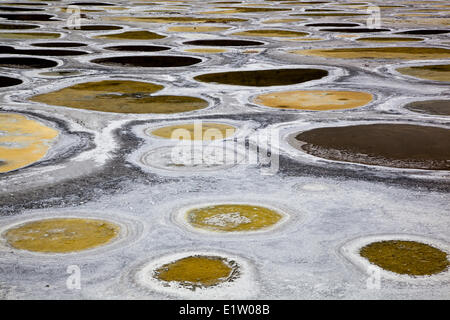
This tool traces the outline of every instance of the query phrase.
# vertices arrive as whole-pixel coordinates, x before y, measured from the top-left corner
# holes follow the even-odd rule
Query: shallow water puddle
[[[413,241],[389,240],[376,242],[367,245],[360,250],[360,255],[368,260],[372,263],[386,270],[400,274],[404,274],[414,276],[423,276],[436,274],[447,270],[450,264],[447,258],[447,253],[440,250],[427,244]]]
[[[204,108],[208,106],[208,102],[200,98],[187,96],[152,96],[152,94],[163,89],[163,86],[151,83],[134,81],[118,80],[106,80],[102,81],[82,83],[78,84],[52,92],[34,96],[29,100],[52,105],[105,112],[126,113],[173,113],[190,111]]]
[[[350,91],[335,91],[313,90],[309,90],[307,91],[292,91],[269,93],[260,95],[255,98],[255,102],[262,105],[274,108],[286,109],[309,110],[313,110],[317,111],[322,110],[333,110],[357,108],[367,104],[372,101],[373,97],[372,94],[366,92]]]
[[[113,223],[102,220],[75,218],[55,218],[35,221],[26,223],[18,227],[7,230],[3,235],[9,245],[14,248],[28,251],[46,253],[65,253],[90,249],[106,244],[118,236],[120,227]]]
[[[29,119],[24,116],[18,114],[0,113],[0,173],[11,171],[27,166],[40,160],[45,156],[58,135],[58,131],[43,124],[37,121]]]

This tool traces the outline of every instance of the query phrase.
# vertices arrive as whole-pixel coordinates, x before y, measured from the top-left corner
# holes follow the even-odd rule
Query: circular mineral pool
[[[434,47],[381,47],[363,48],[359,47],[357,48],[344,48],[322,49],[294,50],[290,53],[311,56],[317,56],[330,58],[351,59],[398,59],[415,60],[446,59],[450,58],[450,49]]]
[[[94,38],[102,39],[123,40],[152,40],[165,38],[165,36],[153,32],[147,31],[128,31],[124,32],[115,34],[111,34],[95,36]]]
[[[23,81],[19,79],[15,78],[13,78],[5,76],[0,76],[0,88],[13,86],[21,84]]]
[[[90,249],[106,244],[118,236],[120,229],[118,225],[102,220],[78,218],[52,218],[28,222],[19,226],[9,229],[2,234],[9,246],[17,249],[45,253],[65,253]]]
[[[48,68],[57,66],[58,64],[56,61],[38,58],[18,57],[0,57],[0,67],[12,68],[17,69],[33,69]]]
[[[217,232],[239,232],[258,231],[270,228],[275,225],[283,219],[283,215],[275,210],[260,206],[244,204],[220,204],[216,205],[210,205],[203,207],[191,209],[185,213],[185,218],[188,224],[194,228]]]
[[[416,42],[425,40],[423,38],[403,37],[364,37],[356,39],[357,41],[370,42]]]
[[[5,33],[0,33],[0,39],[48,39],[61,38],[61,33],[42,32],[3,32]]]
[[[263,45],[264,43],[262,42],[249,40],[227,39],[207,39],[203,40],[195,40],[184,42],[184,44],[202,46],[218,46],[222,47],[233,46],[254,46]]]
[[[55,91],[34,96],[29,100],[50,105],[62,106],[81,109],[105,112],[124,113],[134,113],[138,114],[147,113],[171,113],[186,112],[206,108],[210,103],[198,97],[185,96],[151,95],[154,93],[163,89],[163,86],[147,82],[132,81],[126,80],[104,80],[102,81],[81,83]]]
[[[308,35],[308,33],[306,32],[302,32],[289,30],[271,29],[262,29],[258,30],[252,30],[244,31],[233,33],[233,35],[245,36],[260,37],[303,37]]]
[[[121,56],[117,57],[99,58],[90,61],[97,64],[109,66],[135,67],[162,68],[181,67],[194,65],[203,61],[199,58],[187,56]]]
[[[450,82],[450,64],[445,64],[441,65],[430,65],[418,66],[404,67],[398,68],[395,70],[402,74],[422,79],[428,80],[439,81]]]
[[[320,69],[303,69],[274,69],[264,70],[242,71],[235,71],[205,74],[194,77],[195,80],[210,83],[217,83],[230,85],[253,86],[259,87],[289,85],[320,79],[328,75],[328,71]]]
[[[450,100],[426,100],[424,101],[417,101],[409,103],[403,107],[407,109],[414,112],[432,115],[450,116]]]
[[[191,289],[209,287],[215,286],[222,283],[231,281],[237,277],[239,272],[239,268],[236,262],[217,256],[195,255],[179,259],[170,263],[165,264],[154,270],[153,277],[158,280],[168,283],[176,283],[182,287],[186,287]]]
[[[119,51],[138,52],[153,52],[170,50],[172,48],[163,46],[145,45],[121,45],[119,46],[114,46],[104,47],[104,49],[115,51]]]
[[[162,127],[155,129],[152,132],[146,131],[150,134],[159,137],[169,139],[198,140],[208,141],[224,139],[234,135],[236,127],[230,125],[219,123],[205,123],[193,123],[174,125]]]
[[[199,145],[183,144],[181,145],[160,147],[149,151],[142,156],[140,161],[145,165],[153,168],[183,173],[203,172],[213,171],[232,167],[242,162],[244,158],[243,154],[225,145],[221,146],[217,145]]]
[[[325,110],[335,110],[357,108],[365,105],[372,101],[373,97],[372,94],[366,92],[350,91],[336,91],[314,90],[307,90],[303,91],[290,91],[269,93],[260,95],[255,98],[255,102],[262,105],[274,108],[302,110],[312,110],[316,111]]]
[[[450,30],[440,29],[419,29],[417,30],[407,30],[409,31],[397,32],[400,34],[419,35],[428,35],[445,34],[450,32]]]
[[[3,173],[25,167],[40,160],[45,156],[58,135],[58,131],[43,124],[37,121],[29,119],[23,115],[11,113],[0,113],[0,173]]]
[[[289,139],[292,146],[315,156],[331,160],[400,168],[435,170],[450,170],[450,130],[445,128],[419,125],[378,123],[380,124],[375,124],[344,126],[340,127],[321,127],[292,135]]]
[[[396,240],[386,240],[384,241],[374,242],[367,245],[360,249],[360,255],[381,268],[392,272],[414,276],[421,276],[437,274],[448,269],[450,263],[447,257],[447,253],[427,244],[414,241]]]
[[[63,47],[79,47],[86,46],[88,45],[83,43],[69,42],[45,42],[43,43],[34,43],[30,44],[33,46],[40,47],[56,47],[54,48]]]

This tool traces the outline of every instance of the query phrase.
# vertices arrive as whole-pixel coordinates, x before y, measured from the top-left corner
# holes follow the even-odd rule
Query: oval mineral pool
[[[63,71],[57,71],[43,72],[38,74],[40,75],[54,77],[61,77],[78,75],[83,73],[77,70],[67,71],[69,70],[65,70]]]
[[[399,274],[404,274],[414,276],[421,276],[437,274],[449,269],[450,263],[447,258],[447,253],[430,245],[414,241],[394,240],[386,240],[384,241],[374,242],[367,245],[360,249],[360,255],[381,268]]]
[[[120,26],[110,25],[81,25],[77,28],[73,30],[77,31],[75,30],[88,31],[99,31],[118,30],[122,29],[124,28]],[[72,30],[73,28],[64,27],[64,29],[68,29]]]
[[[30,44],[33,46],[40,47],[47,47],[51,48],[56,47],[54,48],[65,47],[80,47],[87,46],[87,44],[74,42],[47,42],[43,43],[34,43]]]
[[[81,83],[52,92],[34,96],[29,100],[50,105],[62,106],[96,111],[122,113],[169,113],[186,112],[208,107],[208,102],[200,98],[187,96],[154,96],[152,94],[163,89],[163,86],[151,83],[134,81],[120,80],[105,80],[103,81]]]
[[[263,45],[264,43],[257,41],[248,40],[228,39],[207,39],[203,40],[195,40],[184,42],[184,44],[202,46],[225,46],[223,47],[230,46],[252,46]]]
[[[167,139],[200,140],[207,141],[224,139],[230,137],[234,135],[236,131],[236,127],[230,125],[219,123],[193,123],[174,125],[157,128],[152,131],[147,131],[148,134]]]
[[[56,61],[38,58],[16,57],[0,57],[0,67],[12,68],[19,69],[31,69],[48,68],[57,66],[58,64]]]
[[[0,30],[18,30],[35,29],[40,27],[38,25],[24,24],[12,24],[0,23]]]
[[[123,40],[152,40],[165,38],[165,36],[153,32],[147,31],[128,31],[124,32],[115,34],[111,34],[96,36],[93,38],[102,39]]]
[[[315,156],[331,160],[400,168],[434,170],[450,170],[450,130],[445,128],[428,126],[405,124],[395,124],[379,123],[381,124],[359,125],[336,127],[326,127],[318,128],[292,135],[289,140],[292,146]]]
[[[97,247],[108,243],[118,236],[120,230],[119,226],[113,223],[102,220],[77,218],[53,218],[34,221],[9,229],[4,232],[3,236],[6,240],[9,246],[17,249],[43,253],[65,253],[81,251]]]
[[[146,166],[166,172],[175,172],[178,174],[184,173],[189,174],[197,174],[201,172],[208,172],[226,169],[233,167],[242,162],[245,156],[242,152],[236,150],[224,144],[222,146],[216,145],[193,145],[189,143],[186,145],[182,144],[173,146],[165,146],[153,149],[142,155],[140,162]]]
[[[372,101],[373,97],[372,94],[366,92],[350,91],[335,91],[313,90],[309,90],[305,91],[292,91],[268,93],[260,95],[255,98],[255,102],[262,105],[274,108],[304,110],[312,110],[316,111],[323,110],[335,110],[357,108],[365,105]]]
[[[212,48],[209,47],[205,48],[192,48],[186,49],[183,51],[194,53],[210,54],[219,53],[223,53],[228,51],[228,49],[220,48]]]
[[[332,32],[351,33],[369,33],[382,32],[386,32],[390,31],[390,29],[386,29],[380,28],[381,29],[372,28],[374,29],[368,28],[327,28],[325,29],[321,29],[318,31],[325,32]]]
[[[238,13],[243,13],[241,14],[250,13],[257,13],[270,12],[289,11],[293,9],[287,8],[275,8],[253,7],[224,7],[221,9],[226,9],[224,10],[212,11],[198,12],[201,14],[215,14],[226,15]]]
[[[64,50],[42,49],[17,49],[13,47],[7,46],[0,46],[0,54],[18,54],[25,55],[48,56],[72,56],[88,54],[88,52],[73,50]]]
[[[365,38],[360,38],[356,39],[357,41],[370,42],[414,42],[421,41],[425,40],[423,38],[403,37],[363,37]]]
[[[202,230],[218,232],[251,232],[264,230],[274,226],[283,219],[283,215],[275,210],[260,206],[244,204],[217,204],[188,210],[185,214],[185,218],[188,224],[194,228]]]
[[[178,285],[192,289],[210,287],[226,282],[232,281],[238,274],[239,267],[236,262],[222,257],[216,256],[195,255],[179,259],[170,263],[165,264],[154,270],[153,277],[158,280],[168,283],[177,283]]]
[[[302,32],[289,30],[273,29],[261,29],[259,30],[250,30],[233,33],[233,35],[245,36],[260,37],[303,37],[308,35],[308,33],[306,32]]]
[[[104,47],[104,49],[115,51],[119,51],[138,52],[153,52],[170,50],[172,48],[163,46],[145,45],[121,45],[119,46],[114,46]]]
[[[54,15],[44,14],[0,14],[0,18],[3,18],[9,20],[30,21],[59,21],[58,19],[54,18],[55,16]]]
[[[395,70],[402,74],[422,79],[438,81],[450,82],[450,64],[445,64],[443,65],[430,65],[418,66],[404,67],[398,68]]]
[[[357,23],[345,23],[329,22],[323,23],[313,23],[305,24],[305,26],[310,27],[356,27],[361,26]]]
[[[45,9],[39,8],[30,8],[18,7],[0,6],[0,11],[12,12],[25,11],[42,11]]]
[[[210,26],[175,26],[167,29],[167,31],[172,32],[214,32],[223,31],[229,29],[230,27]]]
[[[14,170],[28,166],[40,160],[46,155],[52,144],[56,139],[58,135],[58,131],[43,124],[37,121],[29,119],[22,115],[10,113],[0,113],[0,173],[8,172]]]
[[[139,17],[131,16],[129,17],[123,16],[121,17],[113,17],[109,18],[110,20],[119,21],[137,22],[156,23],[195,23],[199,24],[206,23],[223,23],[246,22],[246,19],[236,18],[222,18],[200,17],[196,17],[180,16],[176,17],[172,16],[163,16],[143,17]]]
[[[310,56],[317,56],[330,58],[351,59],[400,59],[413,60],[446,59],[450,58],[450,49],[434,47],[381,47],[363,48],[357,47],[359,48],[346,48],[324,49],[318,49],[298,50],[290,51],[291,53]]]
[[[403,107],[414,112],[432,115],[450,116],[450,100],[426,100],[424,101],[416,101],[408,104]]]
[[[320,79],[328,75],[328,71],[320,69],[305,69],[275,69],[263,70],[241,71],[222,72],[218,73],[212,73],[195,76],[194,79],[201,82],[225,84],[229,85],[252,86],[260,87],[271,86],[291,85]]]
[[[397,33],[400,34],[419,35],[428,35],[445,34],[450,32],[450,30],[434,29],[420,29],[418,30],[411,30],[400,32]]]
[[[187,56],[117,56],[119,57],[98,58],[90,61],[97,64],[109,66],[135,67],[158,68],[162,68],[181,67],[194,65],[203,61],[199,58]]]
[[[23,33],[25,32],[18,33],[20,32],[3,32],[5,33],[0,33],[0,39],[51,39],[58,38],[62,35],[60,33],[56,33],[42,32],[41,33],[35,32]]]
[[[23,81],[19,79],[9,77],[5,76],[0,76],[0,88],[13,86],[21,84]]]

